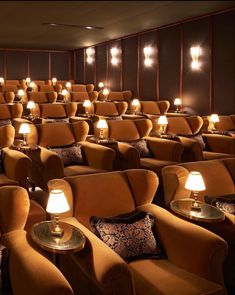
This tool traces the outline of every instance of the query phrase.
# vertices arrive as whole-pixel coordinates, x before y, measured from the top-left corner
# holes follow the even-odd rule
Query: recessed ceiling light
[[[78,25],[72,24],[68,24],[52,23],[42,23],[42,25],[53,26],[58,26],[69,27],[78,28],[90,30],[97,29],[97,30],[102,29],[104,29],[104,27],[92,26]]]

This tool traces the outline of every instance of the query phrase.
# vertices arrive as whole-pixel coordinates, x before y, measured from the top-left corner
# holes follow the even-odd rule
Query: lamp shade
[[[34,82],[30,82],[30,87],[33,88],[35,87],[35,83]]]
[[[140,104],[140,103],[139,99],[133,99],[132,103],[130,103],[134,106],[139,106]]]
[[[214,122],[214,123],[219,122],[219,116],[216,114],[212,114],[210,117],[209,121]]]
[[[67,95],[68,93],[69,92],[65,89],[63,89],[61,93],[63,96]]]
[[[27,108],[30,109],[31,109],[35,108],[35,104],[34,101],[29,101],[27,104]]]
[[[104,87],[104,83],[103,82],[99,82],[98,86],[99,88],[103,88]]]
[[[52,83],[56,83],[57,82],[57,78],[53,77],[55,78],[52,78]]]
[[[174,103],[174,105],[181,105],[181,99],[179,98],[175,98]]]
[[[29,134],[31,131],[29,126],[30,125],[26,123],[22,123],[20,126],[19,131],[20,134]]]
[[[109,94],[109,90],[106,88],[104,88],[103,93],[104,95],[108,95]]]
[[[66,82],[66,86],[67,88],[71,88],[71,82]]]
[[[101,119],[98,121],[97,128],[104,129],[108,128],[108,125],[105,119]]]
[[[204,191],[206,189],[201,173],[197,171],[192,171],[190,172],[185,185],[185,188],[192,191]]]
[[[28,76],[26,79],[26,83],[30,83],[31,80]]]
[[[21,88],[19,91],[18,89],[18,94],[19,96],[23,96],[24,94],[24,92]]]
[[[167,125],[168,123],[167,117],[164,115],[163,115],[159,117],[158,122],[159,125]]]
[[[51,190],[48,201],[46,209],[47,212],[53,214],[58,214],[66,212],[70,209],[69,205],[63,191],[58,189],[53,189],[55,190]]]
[[[91,101],[89,100],[85,100],[83,104],[84,107],[90,107],[91,105]]]
[[[0,83],[3,84],[4,82],[4,78],[2,77],[0,77]]]

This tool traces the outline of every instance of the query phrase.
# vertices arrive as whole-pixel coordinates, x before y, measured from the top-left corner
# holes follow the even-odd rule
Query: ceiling
[[[229,8],[235,6],[235,1],[0,1],[0,48],[52,49],[53,50],[71,50],[96,44],[121,37],[172,23],[189,18]],[[95,30],[88,30],[84,28],[42,25],[44,23],[55,23],[75,25],[94,26],[104,27],[103,29]]]

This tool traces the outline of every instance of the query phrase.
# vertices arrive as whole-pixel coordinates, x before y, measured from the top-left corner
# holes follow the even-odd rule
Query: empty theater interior
[[[0,295],[235,295],[235,1],[0,1]]]

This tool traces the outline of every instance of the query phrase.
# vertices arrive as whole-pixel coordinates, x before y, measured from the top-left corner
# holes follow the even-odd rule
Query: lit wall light
[[[0,77],[0,85],[1,87],[4,83],[4,78],[2,77]]]
[[[199,70],[200,68],[199,56],[201,55],[201,50],[200,46],[195,46],[197,47],[191,47],[190,52],[191,52],[192,60],[191,66],[193,70]]]
[[[87,57],[86,60],[88,64],[92,64],[94,60],[94,56],[95,52],[94,48],[90,47],[86,49],[86,53]]]
[[[112,47],[110,51],[111,53],[111,64],[116,66],[119,62],[118,56],[119,52],[118,48],[114,47],[113,48]]]
[[[144,62],[145,66],[149,67],[153,64],[153,60],[151,56],[153,52],[153,51],[152,47],[148,46],[149,47],[145,47],[143,50],[144,52],[145,58]]]

